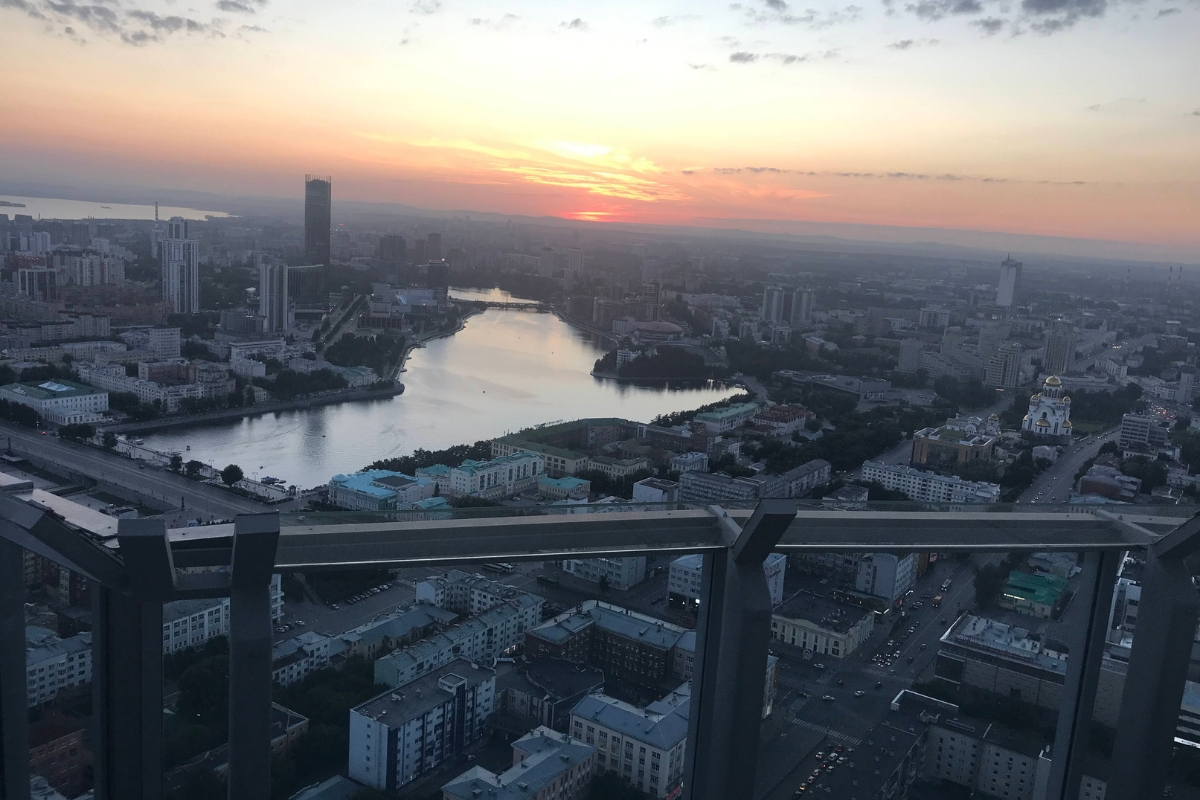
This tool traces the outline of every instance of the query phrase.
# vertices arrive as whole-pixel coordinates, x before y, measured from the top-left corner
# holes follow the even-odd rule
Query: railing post
[[[1143,574],[1137,621],[1114,746],[1112,777],[1108,783],[1106,797],[1110,800],[1134,800],[1161,796],[1174,749],[1174,740],[1200,609],[1200,599],[1192,582],[1192,573],[1181,558],[1159,557],[1152,549],[1147,558]]]
[[[1052,763],[1046,793],[1047,800],[1076,800],[1079,796],[1083,762],[1088,749],[1097,688],[1106,640],[1105,635],[1121,553],[1092,551],[1087,553],[1079,590],[1071,602],[1086,604],[1087,614],[1082,624],[1073,629],[1054,742]]]
[[[93,705],[96,724],[95,771],[95,792],[97,800],[161,800],[163,768],[162,748],[163,720],[162,663],[163,614],[161,601],[138,598],[95,583],[93,591]]]
[[[278,513],[241,515],[236,517],[231,572],[229,659],[229,748],[228,797],[232,800],[266,800],[270,797],[271,745],[272,636],[270,586],[280,529]]]
[[[683,782],[685,799],[694,800],[722,800],[748,796],[755,784],[772,608],[763,562],[797,513],[793,502],[762,500],[751,519],[740,529],[721,509],[714,507],[729,546],[726,551],[704,556],[700,613],[697,628],[697,656],[694,669]]]
[[[24,549],[0,537],[0,800],[29,800],[29,754],[27,680],[25,650],[24,583]]]

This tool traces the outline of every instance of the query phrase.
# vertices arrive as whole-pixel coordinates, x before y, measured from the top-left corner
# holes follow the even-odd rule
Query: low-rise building
[[[708,457],[706,453],[693,451],[680,454],[672,458],[670,462],[670,467],[671,471],[682,473],[694,471],[708,473]]]
[[[272,676],[274,681],[283,686],[301,681],[311,673],[329,666],[331,656],[341,649],[339,641],[312,631],[305,631],[297,636],[274,645],[272,649]]]
[[[671,603],[684,605],[694,612],[698,607],[701,591],[701,579],[703,563],[703,556],[699,554],[686,554],[675,559],[670,563],[668,581],[668,599]],[[764,564],[772,605],[778,605],[783,599],[787,557],[780,553],[772,553],[767,556]]]
[[[1009,574],[1005,587],[997,599],[997,604],[1002,608],[1044,619],[1051,617],[1051,613],[1063,597],[1067,583],[1066,579],[1055,575],[1034,575],[1015,570]]]
[[[590,471],[599,471],[614,480],[620,480],[639,472],[648,471],[651,467],[648,459],[644,457],[633,457],[627,458],[599,455],[588,457],[586,469]]]
[[[391,653],[377,660],[374,665],[374,676],[376,683],[392,686],[402,685],[457,658],[463,658],[482,663],[490,663],[493,659],[514,654],[525,639],[526,633],[541,621],[541,611],[544,599],[535,595],[525,594],[512,600],[506,601],[472,618],[456,624],[444,631]]]
[[[733,478],[727,475],[692,471],[681,474],[679,482],[680,494],[679,500],[683,502],[719,502],[725,500],[753,500],[763,498],[787,497],[788,485],[780,476],[761,475]]]
[[[52,716],[31,723],[29,727],[29,761],[31,774],[44,778],[49,785],[66,797],[75,798],[83,792],[87,784],[91,755],[84,743],[85,727],[78,720],[60,716]]]
[[[690,699],[690,686],[686,683],[660,700],[641,708],[602,694],[591,695],[583,699],[572,711],[570,736],[597,749],[597,773],[613,772],[636,789],[655,798],[667,798],[682,784]]]
[[[84,632],[62,640],[49,630],[35,626],[27,626],[25,658],[27,681],[27,699],[29,708],[51,702],[62,693],[80,690],[92,682],[92,636],[90,632]]]
[[[458,613],[422,603],[409,609],[375,617],[370,621],[339,635],[340,649],[345,656],[362,656],[373,661],[397,648],[415,643],[437,631],[447,627],[459,618]],[[331,649],[331,659],[335,655]]]
[[[328,501],[341,508],[365,511],[379,511],[401,508],[433,496],[437,483],[433,479],[408,476],[401,473],[387,470],[365,470],[349,475],[337,474],[328,483]]]
[[[452,468],[450,477],[451,493],[455,496],[471,496],[489,499],[494,499],[517,493],[536,486],[538,477],[545,473],[545,458],[538,453],[517,452],[485,461],[467,460],[457,467]]]
[[[163,607],[163,654],[171,654],[187,648],[201,646],[210,639],[228,635],[230,620],[230,601],[228,597],[202,600],[182,600],[166,603]],[[273,574],[270,586],[272,620],[281,620],[283,612],[283,594],[280,574]]]
[[[537,484],[538,493],[544,498],[550,500],[575,499],[585,499],[590,495],[591,481],[571,476],[566,476],[559,478],[553,478],[543,474],[538,477]]]
[[[953,467],[974,462],[991,460],[999,432],[990,432],[997,426],[982,420],[976,422],[970,419],[955,418],[942,427],[930,427],[914,432],[913,437],[912,464],[926,466]]]
[[[631,557],[608,557],[581,559],[567,559],[562,562],[562,570],[582,580],[619,590],[627,590],[645,580],[647,559],[643,556]]]
[[[916,584],[919,555],[914,553],[902,555],[887,553],[864,553],[855,555],[857,566],[855,577],[855,590],[861,593],[878,597],[890,604],[894,604],[901,600]]]
[[[0,399],[28,407],[34,410],[40,418],[58,425],[93,423],[103,420],[108,409],[108,391],[100,391],[72,381],[55,379],[37,383],[16,383],[0,386]]]
[[[601,670],[555,658],[540,658],[520,667],[515,663],[502,663],[497,665],[497,691],[496,714],[492,722],[493,727],[511,734],[517,734],[541,725],[564,732],[569,729],[570,711],[584,696],[604,691],[605,677]]]
[[[650,477],[637,482],[633,486],[632,498],[633,502],[653,503],[663,503],[676,502],[679,497],[679,486],[677,482],[655,477]]]
[[[873,615],[860,607],[847,604],[807,591],[802,591],[777,608],[772,614],[771,635],[773,639],[805,650],[809,657],[830,656],[836,658],[845,658],[852,654],[873,630]]]
[[[415,598],[418,604],[427,604],[465,616],[476,616],[505,602],[528,596],[537,600],[541,599],[512,586],[494,581],[483,576],[455,569],[419,582],[415,586]]]
[[[1092,466],[1080,480],[1079,493],[1083,495],[1098,495],[1110,500],[1130,502],[1135,500],[1141,488],[1141,480],[1124,474],[1117,468],[1097,464]]]
[[[513,766],[499,775],[479,766],[473,767],[442,787],[442,800],[580,800],[588,794],[591,780],[596,768],[597,750],[592,746],[543,726],[535,729],[513,743]]]
[[[350,710],[348,777],[381,791],[397,791],[459,756],[484,736],[487,720],[494,710],[495,694],[495,674],[493,670],[459,658],[385,692]]]
[[[751,418],[751,424],[758,428],[765,429],[770,435],[780,437],[789,437],[804,427],[808,419],[813,416],[812,412],[803,407],[783,404],[778,404],[757,411]]]
[[[953,476],[942,475],[902,465],[891,465],[883,462],[865,461],[862,467],[862,477],[864,481],[878,483],[888,490],[903,492],[911,499],[919,502],[961,504],[998,503],[1000,498],[1000,486],[992,483],[969,481]]]
[[[693,417],[693,421],[703,426],[710,435],[719,435],[734,430],[744,425],[761,410],[761,406],[756,403],[740,403],[697,414]]]
[[[802,497],[815,488],[829,483],[832,472],[832,466],[829,462],[822,459],[815,459],[783,473],[780,477],[785,482],[785,491],[783,496],[787,498],[798,498]]]

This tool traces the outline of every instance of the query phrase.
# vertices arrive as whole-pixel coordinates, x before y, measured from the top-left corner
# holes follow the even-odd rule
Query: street
[[[14,455],[34,458],[134,494],[168,508],[179,509],[183,504],[183,518],[228,518],[240,513],[254,513],[282,507],[271,507],[212,486],[206,485],[163,470],[145,466],[139,468],[138,462],[34,431],[3,424],[0,433],[9,449]]]
[[[1104,442],[1117,441],[1119,429],[1114,429],[1089,437],[1087,443],[1078,441],[1065,449],[1056,462],[1038,477],[1030,487],[1021,494],[1018,503],[1063,504],[1069,502],[1074,486],[1074,478],[1079,469],[1090,459],[1095,458]]]
[[[887,648],[884,643],[892,637],[892,622],[878,627],[860,649],[844,660],[820,655],[806,662],[800,650],[773,641],[771,650],[780,658],[778,688],[772,717],[763,724],[767,732],[760,750],[760,765],[755,796],[764,800],[787,800],[816,764],[808,757],[825,742],[857,748],[890,712],[890,703],[899,692],[931,672],[940,638],[957,617],[957,610],[969,608],[974,602],[973,572],[972,565],[949,559],[940,561],[919,580],[906,606],[909,615],[896,630],[896,645]],[[870,661],[875,652],[898,652],[889,668]],[[943,595],[941,607],[933,609],[930,598]],[[940,588],[945,580],[952,580],[950,589],[943,593]],[[910,626],[917,630],[906,639],[900,640]],[[923,607],[913,610],[910,602],[921,602]]]

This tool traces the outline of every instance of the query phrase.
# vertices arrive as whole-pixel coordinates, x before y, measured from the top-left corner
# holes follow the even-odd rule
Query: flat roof
[[[840,602],[828,597],[804,590],[790,598],[774,610],[773,615],[793,619],[802,619],[815,623],[823,629],[846,633],[871,613],[861,607]]]
[[[386,691],[354,708],[352,712],[372,719],[390,727],[399,726],[441,705],[454,696],[452,691],[440,687],[441,680],[464,681],[467,688],[476,686],[495,676],[493,669],[459,658],[398,687]]]

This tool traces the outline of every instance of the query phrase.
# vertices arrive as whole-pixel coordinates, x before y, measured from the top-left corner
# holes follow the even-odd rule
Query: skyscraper
[[[166,238],[160,242],[160,279],[162,296],[171,303],[174,313],[198,313],[200,309],[199,278],[199,243],[190,237],[189,221],[177,216],[168,220]]]
[[[812,323],[813,304],[814,298],[812,291],[804,289],[797,289],[793,292],[791,314],[791,328],[798,328]]]
[[[1014,388],[1019,384],[1022,349],[1021,345],[1015,342],[1002,342],[995,353],[987,360],[985,369],[984,386],[999,388]]]
[[[328,266],[330,262],[332,224],[331,219],[331,177],[306,175],[305,192],[305,257],[310,263]]]
[[[784,289],[778,286],[767,286],[764,290],[761,315],[763,322],[783,323],[787,317],[786,301],[787,295]]]
[[[1061,375],[1069,372],[1073,369],[1077,340],[1075,329],[1071,322],[1064,320],[1060,320],[1055,322],[1051,331],[1047,337],[1045,359],[1045,370],[1051,375]]]
[[[260,306],[259,313],[263,320],[263,331],[273,333],[285,333],[289,326],[289,302],[288,279],[289,268],[285,265],[265,263],[259,266],[259,294]]]
[[[429,233],[427,239],[426,256],[429,261],[437,261],[442,259],[442,238],[440,233]]]
[[[396,234],[388,234],[380,237],[378,247],[379,259],[383,266],[390,267],[400,267],[404,265],[407,259],[407,243],[403,236]]]
[[[1017,303],[1020,286],[1020,280],[1023,264],[1012,259],[1010,254],[1001,264],[997,293],[997,305],[1003,307],[1010,308]]]

